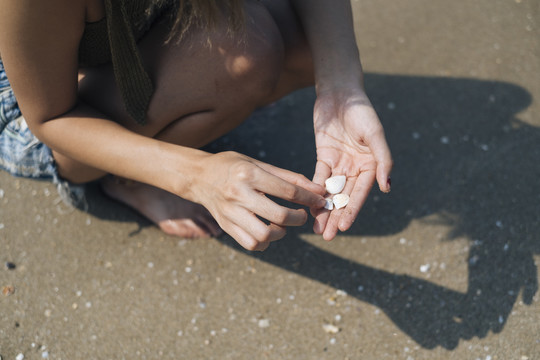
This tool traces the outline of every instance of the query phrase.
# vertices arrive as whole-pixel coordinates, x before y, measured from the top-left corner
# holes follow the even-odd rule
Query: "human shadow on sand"
[[[311,231],[309,226],[289,230],[287,240],[272,244],[264,253],[245,252],[229,236],[220,239],[226,244],[261,260],[335,288],[344,290],[351,296],[379,307],[404,332],[425,348],[442,347],[453,350],[461,339],[486,336],[489,331],[500,332],[519,297],[529,305],[538,289],[537,269],[532,255],[540,253],[540,195],[538,183],[540,176],[540,129],[520,121],[517,115],[531,104],[531,95],[523,88],[507,83],[465,79],[367,74],[365,79],[367,91],[385,127],[395,162],[392,195],[377,201],[378,190],[374,190],[348,235],[371,236],[398,234],[413,221],[435,213],[446,219],[453,230],[450,238],[464,237],[470,240],[467,293],[462,293],[413,276],[393,273],[363,265],[327,252],[301,239],[300,235]],[[311,177],[315,165],[314,143],[311,119],[314,94],[311,88],[296,93],[265,109],[258,111],[242,126],[209,146],[208,151],[234,150]],[[90,209],[96,216],[110,218],[111,212],[92,201]],[[133,215],[121,215],[118,220],[133,220]],[[428,239],[437,242],[446,240]]]

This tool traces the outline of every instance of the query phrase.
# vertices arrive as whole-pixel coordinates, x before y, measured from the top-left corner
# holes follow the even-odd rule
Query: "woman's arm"
[[[221,227],[245,247],[252,250],[261,250],[267,247],[268,243],[285,236],[285,226],[302,225],[306,220],[305,210],[296,210],[281,206],[268,199],[264,193],[310,207],[323,207],[324,200],[320,194],[322,189],[301,176],[257,161],[235,153],[209,154],[198,150],[166,143],[134,133],[80,102],[77,97],[78,49],[85,22],[85,9],[83,0],[53,0],[47,1],[17,0],[0,0],[0,51],[7,73],[21,109],[32,132],[42,141],[57,152],[98,169],[155,186],[205,206],[217,220]],[[266,219],[270,225],[260,220],[257,216]]]
[[[291,0],[302,22],[312,53],[315,70],[316,86],[318,91],[336,87],[357,86],[362,83],[363,79],[362,69],[354,32],[352,12],[349,0],[336,0],[332,1],[320,0]]]
[[[22,112],[29,127],[36,136],[54,150],[81,162],[99,169],[143,182],[158,186],[155,175],[161,162],[151,161],[159,153],[162,157],[170,153],[171,149],[164,150],[165,145],[131,132],[127,130],[78,100],[78,48],[85,24],[85,2],[78,0],[53,0],[45,2],[37,2],[30,0],[11,1],[1,0],[0,5],[3,9],[0,15],[0,49],[8,76]],[[197,153],[185,150],[182,157],[176,154],[176,162],[189,161]],[[172,191],[172,181],[165,183],[162,175],[159,186]],[[175,186],[182,182],[174,181]]]
[[[347,175],[347,184],[344,191],[352,196],[347,207],[338,211],[315,211],[316,219],[314,227],[315,232],[322,233],[326,241],[334,238],[338,230],[345,231],[351,226],[366,199],[376,178],[381,191],[390,192],[389,176],[392,166],[391,154],[385,139],[383,128],[363,88],[363,74],[355,38],[352,12],[349,0],[291,0],[295,7],[303,24],[312,52],[314,64],[317,96],[314,112],[314,122],[317,152],[317,163],[314,176],[314,183],[323,184],[325,179],[333,175]]]

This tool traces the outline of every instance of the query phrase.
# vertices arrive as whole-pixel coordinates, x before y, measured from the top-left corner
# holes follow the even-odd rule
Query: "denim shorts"
[[[73,185],[60,178],[51,150],[31,133],[22,115],[6,75],[3,64],[0,58],[0,169],[6,171],[14,176],[48,180],[52,181],[56,186],[60,196],[64,202],[79,207],[84,202],[84,187]]]

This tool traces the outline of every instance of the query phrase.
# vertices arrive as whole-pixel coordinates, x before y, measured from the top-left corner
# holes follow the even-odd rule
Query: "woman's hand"
[[[293,209],[277,204],[265,195],[269,195],[312,208],[319,209],[324,206],[324,188],[310,181],[302,175],[272,166],[234,152],[224,152],[206,157],[201,165],[203,172],[197,178],[197,182],[192,184],[191,191],[194,199],[206,207],[214,217],[223,230],[233,237],[240,245],[249,250],[263,250],[267,248],[270,242],[280,239],[286,235],[286,226],[301,226],[307,221],[307,212],[303,209]]]
[[[344,231],[350,228],[366,199],[376,179],[382,192],[390,192],[390,173],[392,166],[392,158],[387,144],[382,126],[368,98],[360,87],[351,87],[318,92],[318,97],[315,104],[314,115],[314,123],[317,152],[317,162],[313,182],[322,186],[327,178],[337,175],[345,175],[347,180],[343,193],[350,194],[349,204],[344,208],[338,210],[312,209],[312,213],[315,217],[314,231],[319,234],[323,234],[324,240],[330,240],[334,238],[339,230]]]

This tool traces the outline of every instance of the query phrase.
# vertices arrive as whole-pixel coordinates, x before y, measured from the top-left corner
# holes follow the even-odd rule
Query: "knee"
[[[263,6],[251,6],[246,10],[247,16],[246,32],[243,39],[235,47],[236,51],[232,51],[227,58],[226,65],[228,71],[242,93],[245,100],[257,102],[256,106],[271,94],[274,90],[283,71],[285,63],[285,56],[284,43],[280,32],[272,17]]]

